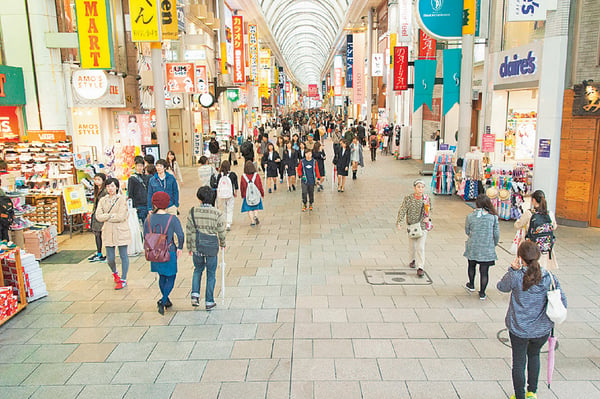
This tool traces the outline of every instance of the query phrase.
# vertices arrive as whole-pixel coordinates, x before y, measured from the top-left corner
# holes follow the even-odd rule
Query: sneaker
[[[258,224],[259,226],[260,222],[259,219],[257,218],[259,217],[255,217],[254,220],[257,226]]]
[[[293,192],[294,191],[296,191],[296,189],[295,185],[292,185]]]
[[[277,189],[277,185],[275,183],[274,185],[274,191],[278,190]]]
[[[290,187],[288,187],[288,191],[291,192],[292,190],[292,188]]]
[[[230,231],[231,227],[230,223],[229,225],[228,223],[226,226],[226,231]]]
[[[191,300],[191,305],[195,307],[199,306],[199,298],[197,297],[192,297]]]
[[[252,227],[256,226],[256,224],[257,223],[253,222],[249,225]]]
[[[114,273],[113,274],[113,278],[115,283],[117,283],[121,280],[117,272],[116,272]]]
[[[312,203],[309,207],[309,210],[312,211],[313,209]]]
[[[307,208],[306,208],[305,204],[302,208],[302,212],[305,212]]]
[[[270,187],[268,190],[268,193],[272,193],[272,189]]]
[[[417,276],[419,277],[423,277],[424,275],[424,270],[422,268],[418,268],[417,271]]]
[[[321,187],[317,187],[317,192],[320,192],[321,191]]]
[[[215,308],[218,305],[214,302],[206,302],[206,310],[209,311]]]
[[[534,392],[527,391],[526,394],[526,399],[537,399],[537,393],[532,393]]]
[[[106,262],[106,258],[107,260],[106,256],[100,256],[97,261],[100,262]]]
[[[486,300],[486,295],[485,293],[481,293],[480,291],[479,295],[479,299],[482,300]]]
[[[283,182],[283,179],[280,179],[280,184],[284,183]]]
[[[121,279],[116,283],[115,290],[119,290],[125,288],[127,285],[126,281]]]
[[[101,261],[99,260],[103,257],[101,255],[96,254],[92,255],[92,256],[88,258],[88,261],[92,262],[96,262]]]
[[[162,301],[163,300],[158,300],[157,303],[157,309],[159,314],[164,315],[165,309],[165,307]]]
[[[466,283],[465,285],[465,289],[470,292],[474,292],[475,290],[474,285],[470,284],[471,283]]]
[[[164,304],[165,308],[169,308],[173,306],[172,301],[171,303],[170,299],[167,298],[167,300]]]
[[[412,268],[416,268],[415,260],[414,260],[410,262],[409,267]]]

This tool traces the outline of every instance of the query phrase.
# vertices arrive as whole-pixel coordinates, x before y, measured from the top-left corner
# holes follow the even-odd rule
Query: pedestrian
[[[334,160],[334,163],[336,166],[338,177],[338,192],[344,192],[345,186],[345,180],[348,175],[348,171],[350,163],[350,151],[348,148],[347,141],[344,139],[340,141],[341,147],[339,152]]]
[[[146,154],[144,157],[145,168],[150,165],[154,166],[155,164],[155,159],[153,155],[151,154]]]
[[[298,134],[293,134],[292,139],[292,147],[295,151],[299,151],[300,149],[300,145],[299,138]]]
[[[216,169],[215,169],[213,165],[208,163],[208,158],[205,156],[201,156],[199,160],[200,166],[198,169],[199,183],[200,187],[204,186],[208,186],[212,188],[217,188],[214,187],[218,173]]]
[[[379,140],[375,130],[372,130],[369,140],[371,155],[371,161],[376,161],[376,153],[377,149],[379,146]]]
[[[317,162],[318,169],[320,176],[316,183],[318,187],[317,191],[324,191],[323,184],[325,180],[325,165],[326,155],[324,151],[322,150],[321,143],[318,141],[316,141],[312,153],[313,159]]]
[[[169,245],[169,249],[170,259],[165,262],[151,262],[151,271],[159,274],[159,287],[162,297],[157,302],[157,309],[159,314],[164,315],[165,308],[169,308],[173,305],[169,298],[169,295],[173,289],[177,273],[177,262],[182,253],[184,242],[184,233],[180,221],[177,216],[169,214],[167,211],[170,201],[168,194],[164,192],[156,192],[152,197],[151,201],[152,205],[152,212],[144,225],[144,236],[149,233],[153,232],[165,234]],[[175,235],[177,238],[177,246],[174,241]]]
[[[216,169],[218,169],[220,165],[221,161],[220,149],[220,145],[216,138],[216,132],[212,131],[214,132],[211,132],[211,138],[208,147],[210,155],[210,164]]]
[[[338,128],[334,128],[332,131],[331,136],[333,144],[333,148],[334,156],[339,152],[340,146],[340,140],[342,139],[342,135],[340,130]]]
[[[320,174],[318,164],[312,157],[313,151],[306,151],[306,158],[301,160],[297,168],[298,175],[301,180],[302,196],[303,207],[302,212],[306,211],[307,199],[308,196],[309,210],[313,211],[314,195],[314,187],[318,182],[320,178]]]
[[[357,134],[359,138],[359,141],[363,147],[364,146],[366,145],[366,131],[362,121],[360,122],[359,123],[357,129]]]
[[[431,210],[431,203],[429,197],[424,193],[425,189],[425,184],[423,180],[418,179],[413,182],[414,192],[404,197],[402,204],[398,212],[396,223],[401,231],[401,222],[405,219],[409,230],[408,249],[408,254],[411,261],[408,265],[412,268],[417,268],[417,276],[421,277],[424,275],[425,253],[425,244],[428,231],[431,225],[429,214]],[[416,233],[412,231],[415,229]]]
[[[316,142],[314,138],[314,137],[313,133],[309,133],[307,137],[307,139],[305,143],[305,149],[308,151],[312,151]]]
[[[278,153],[281,160],[283,159],[283,155],[286,149],[285,140],[283,136],[278,136],[277,141],[277,145],[276,150]],[[278,165],[278,169],[280,180],[280,184],[284,183],[283,182],[284,170],[284,166],[282,161]]]
[[[202,275],[205,269],[207,279],[205,291],[205,309],[210,312],[216,305],[214,298],[215,279],[218,257],[219,247],[225,248],[225,223],[223,213],[214,207],[215,199],[214,193],[209,187],[203,186],[198,189],[197,196],[200,204],[191,208],[187,218],[186,227],[186,245],[189,253],[193,258],[194,270],[192,280],[191,303],[194,307],[199,306],[200,291]],[[254,165],[249,161],[247,165]]]
[[[168,165],[167,168],[167,172],[171,173],[176,179],[180,186],[183,182],[181,171],[181,170],[177,162],[176,157],[174,152],[170,150],[167,154],[166,160]]]
[[[128,220],[128,208],[126,198],[119,191],[119,181],[115,178],[109,178],[106,182],[106,187],[107,195],[101,198],[99,202],[95,217],[98,221],[103,223],[102,230],[102,240],[106,248],[107,257],[107,261],[113,275],[114,282],[116,283],[115,290],[119,290],[127,286],[127,276],[129,265],[129,259],[127,249],[131,241],[131,235]],[[119,277],[116,266],[116,249],[118,249],[121,260],[122,272]]]
[[[144,174],[144,159],[140,156],[134,158],[135,166],[135,171],[128,180],[127,189],[128,198],[132,200],[133,207],[136,209],[139,221],[143,224],[148,213],[147,200],[147,189],[150,176]]]
[[[299,161],[305,158],[306,150],[305,143],[303,142],[299,142],[299,148],[297,151]]]
[[[151,199],[155,192],[160,192],[158,191],[166,192],[170,198],[170,204],[167,210],[168,214],[177,215],[179,204],[179,191],[176,179],[172,174],[166,172],[168,165],[167,161],[163,159],[159,159],[156,163],[156,174],[149,179],[147,202],[148,210],[151,211]]]
[[[266,148],[266,151],[262,157],[262,164],[263,170],[266,170],[268,192],[272,194],[272,190],[271,186],[273,186],[273,191],[277,191],[277,181],[276,181],[281,160],[279,156],[278,152],[275,151],[273,144],[269,142]]]
[[[241,144],[240,149],[241,154],[244,159],[244,164],[248,161],[254,162],[254,145],[252,142],[251,136],[250,138],[249,136],[245,142]]]
[[[359,137],[355,136],[350,146],[350,158],[352,166],[352,179],[355,180],[357,179],[357,174],[358,166],[364,167],[364,160],[363,155],[362,146],[359,142]]]
[[[525,210],[522,215],[514,224],[516,229],[523,229],[525,233],[524,238],[535,242],[540,250],[541,254],[540,264],[547,270],[553,270],[559,268],[553,250],[555,238],[554,231],[558,228],[554,214],[547,209],[547,204],[544,192],[541,190],[535,190],[531,197],[531,204],[532,206],[530,210]]]
[[[91,221],[91,229],[95,237],[97,253],[88,258],[89,262],[105,261],[107,257],[102,254],[103,241],[102,238],[102,233],[103,223],[97,220],[96,215],[99,202],[103,197],[107,195],[106,184],[107,176],[103,173],[97,173],[94,177],[93,181],[94,183],[94,202],[92,214],[90,219]]]
[[[498,244],[500,235],[498,217],[497,213],[489,197],[484,194],[480,194],[476,200],[476,209],[466,217],[465,228],[465,233],[469,236],[466,242],[464,255],[468,261],[468,276],[469,280],[466,284],[466,289],[470,292],[475,292],[474,280],[476,272],[476,267],[479,263],[480,277],[480,284],[479,297],[482,301],[486,299],[486,289],[488,282],[488,272],[490,267],[493,266],[498,258],[495,249]]]
[[[567,301],[558,279],[540,265],[539,261],[541,254],[536,244],[530,241],[524,241],[519,246],[516,259],[512,262],[507,272],[497,284],[497,288],[502,292],[511,293],[509,305],[505,320],[505,324],[508,329],[512,352],[512,377],[514,392],[510,399],[537,399],[537,390],[540,367],[540,350],[547,340],[554,327],[554,323],[545,315],[548,302],[547,293],[554,281],[556,289],[560,289],[562,303],[567,308]],[[525,392],[525,370],[527,366],[527,392]]]
[[[229,231],[231,227],[233,218],[234,202],[239,188],[237,175],[231,171],[231,164],[227,161],[222,161],[220,171],[217,180],[217,188],[216,192],[219,203],[219,208],[223,211],[226,221],[226,230]]]
[[[248,213],[251,222],[250,226],[255,226],[259,224],[258,213],[259,210],[263,210],[262,198],[264,198],[264,191],[260,177],[256,170],[256,166],[251,162],[246,162],[244,169],[244,174],[240,182],[240,192],[243,199],[241,210],[242,213]]]
[[[287,174],[287,179],[288,191],[296,191],[295,183],[296,181],[296,168],[298,164],[298,156],[297,151],[293,149],[292,145],[292,141],[288,141],[286,144],[287,149],[285,150],[282,161],[283,167]]]

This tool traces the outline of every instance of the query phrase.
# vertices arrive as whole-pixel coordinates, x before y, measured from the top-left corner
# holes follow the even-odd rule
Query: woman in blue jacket
[[[539,261],[541,254],[536,244],[530,241],[525,241],[519,246],[517,256],[502,279],[497,285],[498,290],[511,293],[508,311],[505,320],[505,324],[509,331],[512,350],[512,377],[515,394],[510,399],[536,399],[536,395],[540,368],[540,361],[539,356],[541,348],[547,340],[555,324],[546,316],[547,294],[554,278],[556,288],[560,290],[560,285],[557,279],[539,265]],[[561,300],[566,308],[567,300],[561,289]],[[528,370],[527,381],[527,394],[525,390],[525,366]]]
[[[176,178],[171,174],[166,172],[168,165],[167,160],[161,159],[156,162],[156,174],[152,177],[150,179],[148,183],[148,194],[147,198],[148,210],[152,211],[152,196],[157,192],[164,192],[168,194],[170,199],[169,205],[166,210],[168,214],[177,215],[179,204],[179,192]]]
[[[497,258],[495,248],[498,244],[500,235],[498,218],[497,213],[489,197],[484,194],[480,194],[476,200],[476,209],[466,217],[465,228],[465,232],[469,237],[466,243],[464,255],[468,260],[468,274],[469,282],[466,283],[466,288],[470,293],[475,291],[474,281],[477,263],[480,267],[480,284],[479,297],[482,301],[486,299],[486,295],[485,291],[488,283],[488,272],[490,267],[494,265]]]

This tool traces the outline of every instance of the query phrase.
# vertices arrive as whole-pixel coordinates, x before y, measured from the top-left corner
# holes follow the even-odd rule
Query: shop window
[[[506,21],[507,14],[506,9],[507,5],[505,5],[503,33],[502,50],[506,50],[528,44],[537,40],[543,40],[545,35],[545,29],[546,21],[531,21],[509,22]]]

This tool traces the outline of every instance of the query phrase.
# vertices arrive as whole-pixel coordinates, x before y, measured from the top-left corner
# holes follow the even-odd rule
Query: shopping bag
[[[136,256],[144,252],[144,249],[142,241],[142,231],[141,231],[137,212],[136,208],[133,208],[130,199],[128,202],[128,223],[132,238],[131,243],[128,247],[128,256]]]
[[[513,240],[513,242],[510,249],[510,253],[514,255],[516,255],[518,250],[518,248],[523,239],[523,229],[518,229]]]

